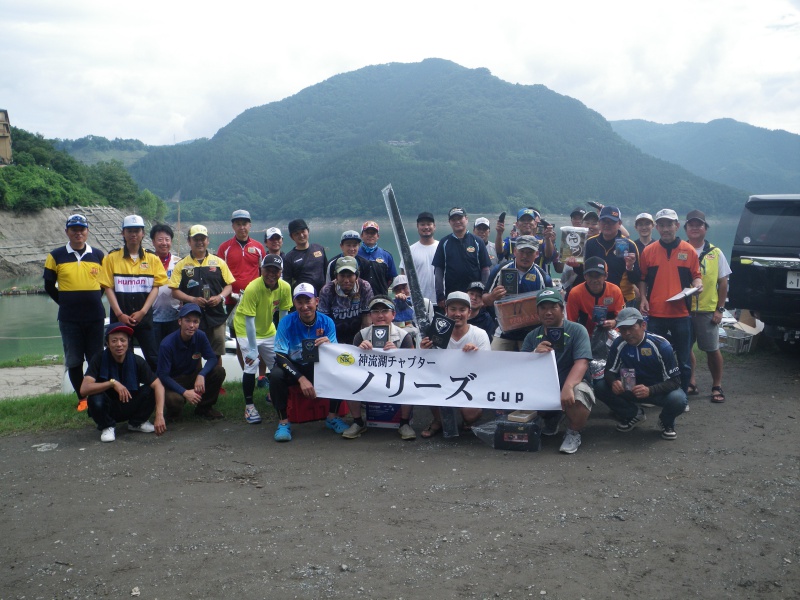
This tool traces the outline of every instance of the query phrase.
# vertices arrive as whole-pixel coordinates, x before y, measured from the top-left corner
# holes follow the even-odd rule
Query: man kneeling
[[[109,324],[106,331],[106,348],[94,356],[90,362],[80,389],[81,396],[88,397],[88,414],[96,423],[101,435],[101,442],[113,442],[115,438],[115,426],[117,421],[128,421],[128,430],[161,435],[166,431],[164,416],[164,388],[143,358],[133,353],[130,342],[134,330],[121,322]],[[148,420],[155,407],[156,413],[153,425]]]

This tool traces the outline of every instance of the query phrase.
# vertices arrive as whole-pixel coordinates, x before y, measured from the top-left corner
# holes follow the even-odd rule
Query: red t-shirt
[[[232,292],[240,294],[248,284],[260,275],[260,265],[266,253],[263,245],[249,237],[243,246],[235,237],[222,243],[219,247],[216,254],[225,261],[233,275],[236,279],[232,285]],[[230,305],[235,302],[229,296],[225,304]]]
[[[667,299],[678,293],[683,289],[691,286],[692,281],[701,277],[698,255],[694,248],[685,241],[677,239],[677,244],[664,245],[661,241],[650,244],[644,249],[640,261],[642,277],[647,285],[650,317],[673,318],[690,316],[686,300],[667,302]]]

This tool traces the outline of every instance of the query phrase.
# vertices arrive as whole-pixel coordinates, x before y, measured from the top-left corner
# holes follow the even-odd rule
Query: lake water
[[[41,355],[63,353],[57,319],[57,306],[46,294],[38,295],[0,296],[0,361],[7,361],[26,354]],[[310,241],[324,246],[329,258],[339,253],[339,241],[341,233],[348,229],[360,230],[363,219],[345,219],[332,226],[311,225]],[[722,249],[729,258],[738,218],[724,221],[710,221],[709,240]],[[400,260],[396,242],[387,218],[377,220],[382,229],[379,244],[393,254],[398,265]],[[22,287],[41,284],[43,279],[39,276],[10,280],[0,280],[0,290],[6,290],[14,286]],[[437,217],[437,239],[450,232],[446,217]],[[211,233],[211,245],[214,249],[233,234],[232,233]],[[413,218],[405,224],[410,243],[417,241],[415,222]],[[255,239],[262,241],[266,223],[255,222],[252,233]],[[280,223],[285,239],[283,251],[287,252],[293,247],[284,223]],[[567,215],[549,218],[558,227],[570,224]],[[222,231],[227,224],[220,224],[219,228],[211,231]],[[179,250],[186,253],[186,244],[182,243]],[[470,215],[471,222],[480,215]],[[490,216],[493,223],[497,216]],[[509,229],[511,222],[507,218]],[[637,237],[633,230],[633,238]]]

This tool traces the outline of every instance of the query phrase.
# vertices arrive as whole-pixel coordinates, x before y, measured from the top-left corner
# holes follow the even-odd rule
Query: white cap
[[[249,211],[241,209],[239,209],[232,212],[231,221],[240,220],[244,220],[251,221],[251,217]]]
[[[265,235],[265,239],[269,239],[276,235],[277,235],[282,238],[282,233],[280,229],[276,227],[272,227],[267,229]]]
[[[484,225],[488,227],[490,227],[490,222],[487,218],[483,217],[478,217],[475,221],[474,227],[476,228],[480,225]]]
[[[679,221],[678,215],[674,210],[670,209],[662,209],[656,213],[655,217],[655,221],[663,219],[671,220],[675,221]]]
[[[648,213],[644,212],[639,214],[638,214],[635,219],[634,224],[638,222],[640,220],[648,220],[652,223],[656,223],[655,222],[652,215]]]
[[[467,306],[471,306],[471,301],[469,296],[467,293],[459,291],[451,292],[447,297],[445,305],[448,306],[452,303],[457,302],[464,302]]]
[[[145,226],[144,222],[142,217],[137,215],[130,215],[125,217],[124,217],[122,229],[129,228],[133,228],[137,227],[144,228]]]
[[[300,295],[304,295],[312,298],[316,297],[316,293],[314,287],[309,283],[300,283],[295,287],[293,294],[293,299]]]
[[[392,288],[402,285],[408,284],[408,280],[406,276],[401,274],[396,276],[391,285]]]

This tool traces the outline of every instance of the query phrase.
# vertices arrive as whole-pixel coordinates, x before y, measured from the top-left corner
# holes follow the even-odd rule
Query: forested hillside
[[[797,193],[800,189],[800,136],[782,130],[774,131],[727,119],[718,119],[705,124],[684,122],[666,125],[640,120],[615,121],[611,123],[613,130],[644,152],[681,166],[701,177],[745,190],[750,194],[767,193]]]
[[[680,212],[698,206],[710,214],[738,212],[746,197],[746,193],[702,179],[679,167],[650,157],[619,137],[603,117],[576,100],[558,94],[541,85],[527,86],[507,83],[491,75],[487,69],[467,69],[445,60],[429,59],[420,63],[373,66],[330,78],[281,101],[245,111],[211,138],[180,146],[155,148],[129,168],[137,182],[166,198],[181,190],[183,217],[190,220],[226,218],[234,208],[247,208],[258,217],[333,216],[381,213],[380,188],[391,182],[406,214],[425,209],[445,210],[454,204],[489,213],[531,204],[548,211],[563,211],[589,199],[616,203],[627,210],[670,205]]]
[[[89,135],[76,140],[56,140],[55,145],[57,149],[65,151],[81,162],[88,165],[115,160],[120,162],[127,167],[146,155],[151,148],[139,140],[133,139],[123,139],[117,138],[110,140],[101,136]]]

